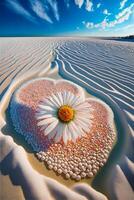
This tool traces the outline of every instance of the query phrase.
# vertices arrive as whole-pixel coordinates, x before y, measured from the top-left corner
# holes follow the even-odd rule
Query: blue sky
[[[0,36],[50,36],[108,36],[120,36],[134,34],[134,0],[0,0]]]

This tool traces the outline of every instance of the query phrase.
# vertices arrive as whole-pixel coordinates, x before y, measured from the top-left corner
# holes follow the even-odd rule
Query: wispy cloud
[[[111,21],[108,21],[107,17],[105,17],[103,21],[99,23],[96,24],[92,22],[82,22],[85,26],[85,27],[89,29],[92,28],[90,29],[97,28],[103,28],[101,29],[109,28],[113,27],[126,21],[129,19],[134,10],[134,3],[131,4],[131,5],[123,10],[115,16],[115,20]]]
[[[128,15],[132,14],[134,7],[134,3],[132,4],[128,7],[124,9],[117,15],[116,14],[116,19],[118,19],[126,15]]]
[[[101,3],[98,3],[96,7],[99,8],[101,5]]]
[[[79,8],[81,8],[84,2],[84,0],[75,0],[75,4],[78,5]]]
[[[93,11],[93,4],[90,0],[86,0],[86,10],[90,12],[91,11]]]
[[[36,19],[31,15],[29,11],[28,11],[16,0],[12,1],[10,0],[6,0],[5,2],[9,9],[13,10],[14,11],[18,14],[21,15],[27,19],[35,23],[36,23]]]
[[[128,0],[122,0],[120,3],[120,9],[124,8],[125,5]]]
[[[109,13],[107,9],[104,9],[103,14],[107,15],[111,15],[111,13]]]
[[[26,9],[27,8],[24,8],[22,4],[21,4],[19,0],[5,0],[7,6],[12,10],[18,14],[19,14],[31,21],[35,23],[37,23],[39,18],[47,22],[52,24],[53,22],[52,18],[49,15],[49,10],[52,11],[53,15],[58,22],[60,18],[58,10],[58,5],[56,0],[44,0],[46,1],[40,0],[29,0],[29,2],[31,6],[31,8],[30,7]],[[31,12],[31,9],[32,9],[33,12]]]
[[[89,11],[87,12],[93,11],[93,4],[91,0],[75,0],[75,4],[80,8],[84,5],[86,10]]]
[[[49,4],[50,5],[55,17],[58,22],[60,18],[59,15],[57,1],[55,0],[47,0]]]
[[[100,23],[98,23],[96,24],[92,22],[86,22],[82,23],[87,27],[85,28],[91,29],[96,28],[100,28],[105,29],[107,23],[107,19],[106,18]]]
[[[31,5],[32,9],[38,17],[39,17],[44,20],[45,20],[50,23],[54,23],[53,22],[49,16],[48,15],[45,8],[42,3],[38,0],[34,1],[34,2],[30,0]]]

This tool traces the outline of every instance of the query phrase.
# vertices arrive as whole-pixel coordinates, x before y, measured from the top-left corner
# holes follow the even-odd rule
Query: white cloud
[[[95,25],[91,22],[87,22],[86,24],[85,22],[86,28],[91,28]]]
[[[78,5],[79,8],[81,8],[84,2],[84,0],[75,0],[75,4]]]
[[[48,14],[48,11],[51,9],[53,13],[56,20],[59,21],[59,17],[57,1],[55,0],[46,0],[45,2],[45,4],[43,0],[29,0],[29,1],[31,5],[32,11],[36,14],[37,17],[35,17],[29,12],[29,9],[25,9],[18,0],[5,0],[6,4],[9,8],[13,10],[17,13],[21,15],[31,21],[37,23],[37,18],[38,17],[46,21],[52,24],[53,22],[51,18]]]
[[[80,8],[83,6],[84,3],[85,7],[85,8],[88,12],[93,11],[93,4],[91,0],[75,0],[75,4]]]
[[[39,0],[35,0],[34,2],[31,0],[30,0],[33,11],[35,12],[37,16],[44,20],[45,20],[50,23],[54,23],[53,22],[46,12],[45,8],[41,2]]]
[[[99,8],[101,5],[101,3],[98,3],[96,7]]]
[[[128,0],[122,0],[120,3],[120,9],[124,8],[125,5]]]
[[[45,3],[41,0],[29,0],[31,4],[32,9],[35,13],[37,16],[46,21],[50,23],[54,23],[53,22],[51,18],[48,13],[49,9],[50,11],[50,8],[53,13],[56,20],[59,21],[60,18],[58,10],[58,5],[56,0],[46,0]]]
[[[101,29],[109,28],[113,27],[126,21],[127,21],[133,12],[134,8],[134,3],[132,4],[121,12],[119,13],[115,16],[115,20],[111,21],[107,21],[109,20],[105,17],[105,18],[102,22],[95,24],[91,22],[86,22],[82,23],[86,26],[86,28],[90,29],[88,28],[103,28]]]
[[[128,7],[123,10],[119,13],[117,13],[119,14],[115,16],[116,19],[109,24],[109,27],[112,27],[116,25],[116,24],[120,24],[124,22],[125,21],[127,21],[133,12],[134,10],[134,3],[132,4]]]
[[[107,9],[104,9],[103,14],[107,15],[111,15],[111,13],[109,13]]]
[[[59,15],[57,1],[55,0],[47,0],[53,11],[55,17],[58,22],[59,20]]]
[[[107,23],[107,18],[103,18],[105,19],[101,22],[96,24],[92,24],[92,28],[100,28],[105,29],[107,27],[108,21]]]
[[[93,11],[93,4],[90,0],[86,0],[86,10],[90,12],[91,11]]]
[[[106,18],[102,21],[101,26],[101,28],[104,29],[107,27],[108,23]]]
[[[126,14],[130,14],[129,15],[133,12],[134,4],[134,3],[132,4],[128,7],[123,10],[117,15],[116,14],[116,19],[118,19],[126,15]]]
[[[11,9],[13,9],[16,13],[21,15],[31,21],[36,23],[36,19],[21,5],[17,0],[12,1],[10,0],[6,0],[6,5]]]

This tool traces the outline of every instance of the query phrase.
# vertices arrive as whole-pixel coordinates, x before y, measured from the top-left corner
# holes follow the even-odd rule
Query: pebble
[[[96,169],[96,165],[94,163],[92,166],[93,169]]]
[[[82,178],[86,177],[86,173],[84,172],[82,172],[81,175]]]
[[[81,180],[81,176],[79,175],[77,175],[76,178],[77,181]]]
[[[74,175],[73,174],[73,172],[71,171],[69,171],[70,176]]]
[[[57,167],[55,165],[53,169],[55,170],[53,171],[57,171]]]
[[[93,173],[96,174],[97,172],[97,170],[95,169],[93,169]]]
[[[36,154],[39,160],[42,156],[40,154]]]
[[[101,166],[99,167],[103,167],[104,165],[105,164],[101,162],[99,165]]]
[[[62,173],[62,169],[58,169],[57,171],[59,175],[60,174]]]
[[[48,166],[49,165],[52,163],[49,159],[47,162]]]
[[[82,167],[82,171],[86,171],[86,169],[83,165]]]
[[[87,164],[91,164],[91,161],[89,160],[88,159]]]
[[[76,166],[74,169],[75,172],[79,171],[79,170]]]
[[[102,163],[106,163],[106,159],[104,159],[103,158]]]
[[[65,163],[61,163],[61,166],[64,167],[65,165]]]
[[[76,179],[77,175],[74,173],[73,172],[72,178],[75,179]]]
[[[70,177],[69,173],[68,173],[65,175],[66,179],[69,179]]]
[[[50,169],[53,169],[53,166],[52,165],[48,165],[49,170]]]
[[[88,175],[89,178],[92,178],[93,177],[93,173],[91,172],[89,172]]]
[[[40,160],[43,161],[45,160],[45,157],[43,156],[41,156]]]
[[[65,174],[68,172],[67,169],[64,169],[63,172]]]
[[[80,162],[78,166],[81,167],[82,167],[82,163]]]
[[[93,166],[89,165],[86,167],[90,170],[93,168],[91,167]]]

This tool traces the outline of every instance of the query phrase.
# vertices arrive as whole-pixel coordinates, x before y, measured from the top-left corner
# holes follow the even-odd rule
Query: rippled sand
[[[17,145],[21,144],[22,138],[15,138],[7,119],[5,121],[5,112],[13,92],[20,84],[32,78],[41,77],[66,78],[86,88],[89,93],[101,99],[110,105],[115,115],[115,120],[118,134],[117,143],[106,166],[96,178],[91,185],[99,191],[104,192],[109,199],[133,199],[133,193],[132,189],[134,180],[133,147],[133,122],[134,118],[133,113],[133,101],[134,97],[133,93],[134,73],[133,75],[134,65],[134,44],[130,42],[124,42],[82,39],[68,39],[64,38],[60,39],[52,38],[2,38],[0,42],[1,49],[0,62],[0,121],[1,125],[0,142],[2,149],[0,157],[1,159],[1,171],[0,179],[2,187],[0,194],[3,199],[16,199],[33,198],[43,199],[46,194],[48,200],[54,196],[54,199],[92,199],[106,199],[106,196],[98,193],[88,185],[81,183],[74,185],[75,182],[67,181],[59,177],[57,178],[52,171],[49,177],[56,179],[61,182],[58,183],[40,174],[46,175],[47,171],[45,172],[44,167],[33,155],[26,147],[26,151]],[[17,180],[18,173],[23,173],[23,179]],[[72,189],[69,189],[61,184],[66,185]],[[32,196],[28,196],[30,191]],[[121,107],[123,112],[119,111]],[[10,135],[10,137],[4,135]],[[29,191],[25,187],[27,186]],[[86,182],[89,183],[88,179]],[[32,169],[32,167],[37,169]]]

